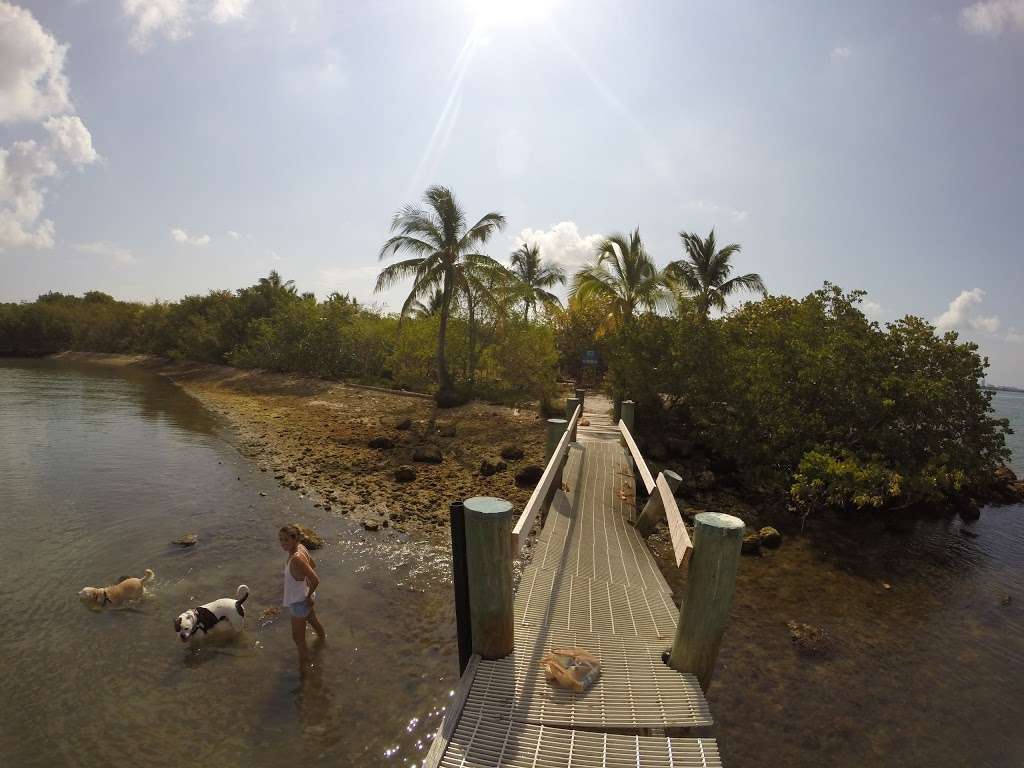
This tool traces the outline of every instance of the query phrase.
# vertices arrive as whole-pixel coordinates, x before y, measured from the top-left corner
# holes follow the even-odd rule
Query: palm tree
[[[385,267],[378,276],[375,291],[385,290],[403,279],[413,278],[413,285],[402,309],[402,316],[407,315],[414,303],[438,288],[442,291],[437,351],[437,362],[439,382],[438,402],[452,402],[453,388],[445,354],[446,335],[451,306],[465,268],[490,264],[501,267],[496,261],[477,251],[495,233],[505,226],[505,217],[495,212],[489,212],[473,225],[467,227],[465,215],[449,189],[441,186],[430,186],[423,196],[426,209],[407,204],[393,216],[391,231],[397,233],[387,240],[380,250],[380,258],[405,253],[413,256]]]
[[[574,277],[571,295],[585,300],[593,299],[609,307],[611,323],[615,325],[631,322],[638,308],[655,309],[665,297],[662,275],[646,251],[637,228],[631,235],[614,234],[604,239],[597,248],[595,263],[578,271]]]
[[[416,318],[432,317],[439,314],[443,295],[441,288],[435,288],[429,296],[425,297],[426,301],[417,300],[409,307],[408,316]]]
[[[692,296],[699,315],[706,319],[711,309],[725,310],[727,297],[741,290],[767,293],[761,276],[753,272],[729,279],[732,268],[730,261],[732,256],[741,250],[740,244],[729,244],[717,251],[714,229],[703,239],[697,234],[681,232],[680,236],[688,258],[672,262],[665,269],[666,280]]]
[[[565,283],[566,277],[562,268],[556,265],[544,265],[541,260],[539,248],[536,244],[530,246],[524,243],[511,255],[512,273],[519,279],[525,305],[524,320],[528,321],[530,309],[533,308],[536,317],[536,306],[538,302],[548,306],[560,304],[558,298],[546,289]]]

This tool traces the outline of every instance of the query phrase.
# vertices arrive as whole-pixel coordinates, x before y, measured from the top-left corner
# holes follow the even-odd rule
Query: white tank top
[[[304,579],[297,579],[293,577],[290,571],[290,563],[293,555],[287,561],[284,568],[284,577],[283,604],[285,606],[304,601],[307,596],[307,586]]]

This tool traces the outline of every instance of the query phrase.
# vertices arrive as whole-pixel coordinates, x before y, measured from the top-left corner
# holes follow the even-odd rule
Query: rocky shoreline
[[[153,357],[69,352],[53,356],[59,359],[145,369],[166,377],[230,423],[240,452],[254,461],[258,467],[326,513],[345,515],[372,530],[388,527],[441,544],[448,542],[448,506],[453,501],[487,494],[509,500],[520,510],[528,499],[533,486],[516,478],[543,464],[545,431],[536,411],[475,402],[439,411],[431,400],[414,393],[395,392],[291,375],[193,363],[180,363]]]

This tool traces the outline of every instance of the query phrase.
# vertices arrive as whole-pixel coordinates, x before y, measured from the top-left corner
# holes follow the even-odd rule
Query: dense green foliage
[[[178,302],[149,304],[118,301],[103,293],[91,292],[82,297],[48,294],[31,303],[0,304],[0,355],[41,355],[65,350],[149,354],[178,359],[299,373],[326,378],[352,380],[427,391],[438,382],[436,349],[440,319],[436,313],[402,319],[366,308],[346,296],[335,294],[320,302],[311,294],[298,294],[293,285],[273,273],[253,286],[235,291],[213,291],[204,296],[187,296]],[[546,327],[527,323],[492,310],[478,313],[474,321],[477,353],[470,362],[468,313],[464,300],[452,303],[447,356],[460,387],[475,380],[477,394],[507,402],[548,398],[554,389],[557,356],[552,332]]]
[[[955,333],[938,334],[926,321],[910,316],[880,328],[858,309],[862,293],[846,293],[830,284],[800,300],[773,296],[743,306],[722,318],[705,321],[699,310],[668,317],[647,314],[619,330],[611,343],[609,374],[613,387],[641,402],[641,431],[680,437],[698,453],[752,486],[769,491],[785,491],[805,510],[823,507],[891,507],[956,498],[978,491],[1008,454],[1003,444],[1007,424],[990,416],[990,394],[979,387],[987,364],[978,354],[976,345],[959,341]]]

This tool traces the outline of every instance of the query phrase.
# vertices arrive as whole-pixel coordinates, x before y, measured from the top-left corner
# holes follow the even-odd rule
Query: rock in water
[[[977,503],[972,499],[964,499],[958,506],[957,511],[962,520],[969,522],[977,521],[980,517],[980,510]]]
[[[522,448],[517,446],[506,446],[501,451],[501,457],[509,461],[522,459],[524,455],[524,452]]]
[[[480,473],[484,476],[490,476],[507,468],[506,464],[503,460],[495,458],[486,458],[482,460],[480,467]]]
[[[543,474],[543,468],[536,465],[528,465],[522,469],[516,474],[515,481],[516,485],[522,488],[534,487],[539,481]]]
[[[365,530],[372,531],[376,531],[380,528],[380,524],[377,520],[368,519],[361,522]]]
[[[775,549],[781,545],[782,541],[782,537],[779,531],[773,527],[767,526],[760,529],[759,533],[761,545],[766,548]]]
[[[368,447],[380,450],[388,450],[394,448],[395,444],[392,439],[384,436],[379,436],[368,441]]]
[[[443,459],[441,451],[435,446],[427,445],[418,447],[413,451],[412,460],[416,462],[437,463],[441,463]]]
[[[820,655],[828,653],[832,648],[831,640],[826,632],[822,628],[807,624],[789,620],[787,624],[793,642],[799,651],[808,655]]]
[[[171,543],[184,547],[189,547],[193,546],[198,542],[198,538],[196,534],[188,534],[175,540]]]
[[[301,525],[296,525],[299,529],[299,535],[300,541],[307,549],[312,550],[321,548],[324,544],[324,539],[318,533],[311,529]]]
[[[741,548],[741,553],[744,554],[754,555],[760,553],[761,543],[761,535],[757,532],[752,532],[745,535],[742,541]]]

